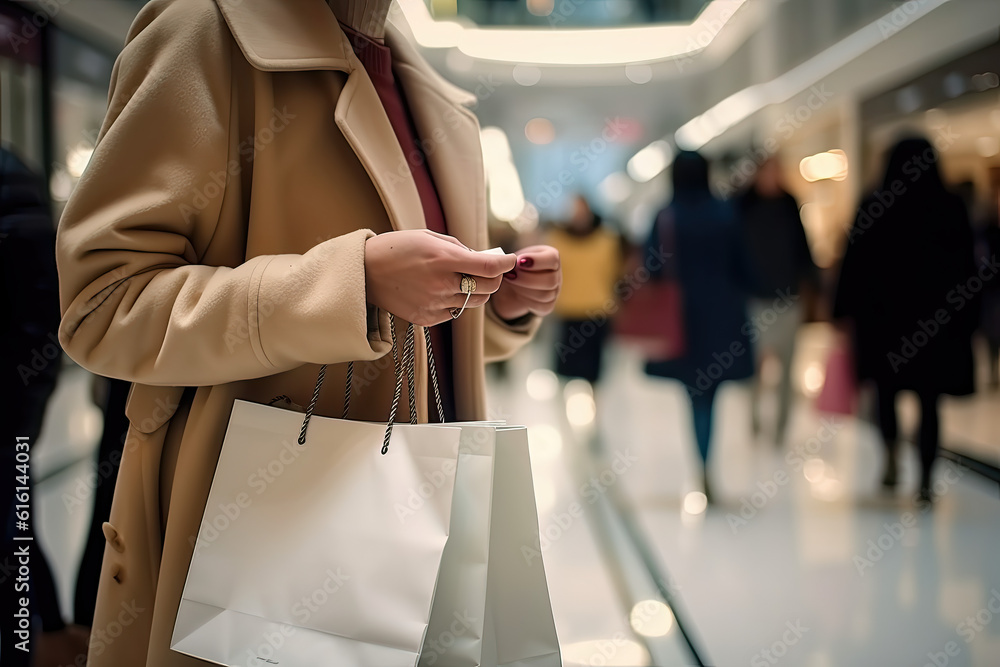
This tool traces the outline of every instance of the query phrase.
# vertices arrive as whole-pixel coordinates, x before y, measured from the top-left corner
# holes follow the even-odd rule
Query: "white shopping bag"
[[[170,648],[219,665],[274,664],[290,667],[413,666],[420,654],[449,528],[455,475],[435,474],[457,467],[459,427],[395,425],[386,456],[381,454],[385,425],[312,416],[305,445],[295,444],[303,418],[301,413],[237,400],[233,410],[203,521],[219,516],[212,508],[239,506],[239,515],[210,530],[203,522],[185,585]],[[398,510],[433,477],[437,485],[424,499],[420,510],[401,523]],[[280,474],[270,474],[264,488],[251,482],[275,460],[284,464]]]
[[[486,618],[482,664],[486,667],[561,667],[561,656],[541,553],[537,512],[530,463],[527,432],[524,427],[511,426],[497,430],[492,509],[490,527],[490,545]]]
[[[241,401],[235,402],[184,587],[171,642],[171,649],[219,665],[257,665],[363,667],[413,667],[419,658],[428,623],[450,525],[461,428],[417,424],[413,387],[413,325],[408,326],[405,351],[400,356],[390,315],[397,386],[386,425],[314,416],[315,403],[325,376],[325,365],[320,371],[312,401],[305,413]],[[393,425],[400,398],[404,365],[409,376],[411,425]],[[420,510],[401,520],[401,512],[417,496]],[[217,508],[238,508],[224,513],[225,521],[218,522]],[[350,381],[343,411],[349,410]]]
[[[464,424],[456,479],[450,536],[445,551],[431,619],[419,667],[560,667],[561,657],[541,555],[538,524],[525,428],[494,423]]]

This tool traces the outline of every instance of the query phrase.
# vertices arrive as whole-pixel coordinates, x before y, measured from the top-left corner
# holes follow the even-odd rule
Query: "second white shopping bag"
[[[541,553],[538,523],[526,428],[499,423],[460,424],[463,430],[453,506],[451,535],[444,551],[441,576],[419,665],[423,667],[560,667],[561,655]],[[491,479],[489,501],[484,505],[482,491],[487,479]]]

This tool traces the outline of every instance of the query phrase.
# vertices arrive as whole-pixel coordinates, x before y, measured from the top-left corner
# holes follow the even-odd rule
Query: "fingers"
[[[557,271],[560,267],[560,260],[558,251],[551,246],[537,245],[527,247],[517,252],[517,269],[528,271]]]
[[[461,292],[461,288],[462,274],[445,274],[437,284],[439,294],[444,298],[449,298],[453,295],[457,295],[464,299],[464,292]],[[501,286],[503,279],[502,277],[489,278],[480,276],[470,276],[475,280],[476,284],[473,295],[489,295],[495,293]]]
[[[421,230],[425,233],[437,239],[448,243],[447,249],[444,253],[448,262],[447,268],[458,273],[463,273],[477,277],[498,277],[514,268],[517,258],[514,254],[495,254],[475,251],[468,248],[454,237],[427,230]]]
[[[431,326],[452,320],[452,311],[467,310],[484,306],[489,300],[489,295],[472,295],[469,299],[468,304],[465,303],[465,295],[446,302],[435,304],[435,307],[414,315],[413,323],[422,326]]]
[[[491,294],[496,292],[502,284],[502,276],[490,278],[478,276],[474,276],[476,283],[476,288],[474,294]],[[460,274],[458,277],[459,285],[461,280]]]
[[[517,301],[523,306],[527,308],[533,313],[539,315],[545,315],[552,311],[559,293],[558,289],[544,289],[538,290],[511,283],[506,287],[516,294]]]
[[[549,291],[523,290],[519,292],[519,298],[522,303],[534,312],[541,310],[550,311],[554,305],[557,298],[557,293]]]
[[[466,306],[464,294],[460,299],[456,299],[449,305],[439,303],[432,307],[403,318],[419,326],[432,326],[453,320],[452,311],[463,311],[463,304],[466,311],[484,306],[488,301],[488,297],[484,295],[479,297],[474,296],[469,299],[469,303]]]
[[[515,270],[504,275],[504,283],[512,290],[522,307],[537,315],[546,315],[553,311],[561,285],[560,260],[558,250],[549,246],[537,245],[527,247],[518,252],[518,261]]]
[[[460,308],[464,305],[468,308],[475,308],[486,304],[489,300],[491,294],[481,294],[477,292],[469,296],[468,303],[466,306],[466,294],[457,294],[443,298],[434,305],[434,309],[442,309],[449,310],[453,308]]]
[[[558,288],[561,284],[561,272],[553,270],[541,271],[523,270],[518,268],[513,271],[505,274],[504,279],[520,287],[542,290],[553,290]]]
[[[485,294],[482,295],[478,294],[473,294],[469,299],[467,308],[476,308],[485,305],[489,299],[489,295]],[[456,303],[455,307],[461,308],[465,301],[465,297],[463,294],[460,299],[456,299]]]
[[[439,284],[436,295],[429,306],[432,313],[442,309],[461,308],[466,302],[466,294],[460,291],[462,274],[446,274]],[[499,289],[502,283],[502,277],[490,278],[474,276],[476,283],[476,289],[469,297],[467,308],[479,307],[487,303],[491,295]]]

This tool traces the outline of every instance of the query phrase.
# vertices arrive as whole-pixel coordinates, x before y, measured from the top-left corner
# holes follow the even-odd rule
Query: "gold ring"
[[[477,285],[475,278],[466,274],[462,274],[460,285],[460,291],[466,294],[470,294],[476,291]]]
[[[464,311],[468,305],[472,293],[475,289],[475,280],[468,276],[463,276],[463,283],[467,278],[472,281],[471,291],[463,292],[467,295],[465,301],[461,308],[452,308],[450,312],[452,319],[457,319]]]

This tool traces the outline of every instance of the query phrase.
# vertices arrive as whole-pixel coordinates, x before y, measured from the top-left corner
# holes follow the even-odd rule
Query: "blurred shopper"
[[[0,627],[5,667],[31,664],[29,654],[15,650],[18,600],[14,575],[20,565],[30,564],[29,588],[17,590],[30,594],[30,610],[40,623],[42,634],[33,637],[30,643],[37,667],[74,664],[78,655],[86,653],[87,630],[66,624],[60,611],[55,583],[40,541],[16,541],[14,537],[32,537],[38,518],[35,490],[31,488],[27,521],[22,525],[15,504],[25,502],[15,494],[15,488],[38,473],[17,455],[33,452],[38,443],[47,404],[55,389],[63,355],[55,335],[59,324],[58,285],[54,255],[55,233],[43,181],[10,151],[0,148],[0,353],[5,371],[0,383],[2,410],[0,450],[0,504],[2,547],[0,551],[0,581],[2,605]],[[28,563],[21,562],[20,549],[29,548]]]
[[[386,23],[390,2],[337,0],[298,3],[270,0],[234,4],[209,0],[153,0],[141,8],[114,71],[108,111],[96,149],[60,220],[57,248],[63,315],[59,338],[70,357],[96,373],[133,382],[126,410],[131,424],[115,490],[93,627],[120,629],[112,642],[91,643],[90,667],[146,665],[182,667],[193,661],[169,648],[175,617],[226,428],[236,399],[267,403],[279,394],[326,417],[343,415],[342,397],[334,390],[312,397],[318,373],[325,365],[327,386],[345,386],[348,362],[356,362],[354,380],[367,383],[350,404],[353,419],[383,421],[397,383],[378,361],[391,351],[390,312],[402,338],[408,322],[430,327],[447,416],[465,421],[485,418],[484,361],[507,356],[529,341],[544,315],[551,312],[560,287],[559,254],[545,245],[524,248],[515,255],[475,253],[488,248],[479,125],[465,105],[476,98],[441,79],[398,29]],[[417,345],[415,406],[422,420],[428,419],[426,347]],[[140,609],[143,613],[119,624],[123,609]]]
[[[752,345],[744,327],[747,320],[746,300],[752,281],[752,270],[745,250],[743,238],[733,207],[728,203],[715,198],[709,189],[708,162],[697,152],[680,152],[672,165],[673,201],[659,213],[646,243],[645,256],[651,256],[662,246],[665,235],[672,234],[675,256],[672,261],[682,291],[686,349],[684,356],[667,361],[647,363],[646,370],[650,375],[683,381],[691,401],[693,425],[699,454],[703,465],[703,482],[706,496],[712,501],[707,469],[711,440],[714,402],[719,385],[726,380],[742,380],[752,376],[754,369]]]
[[[594,384],[599,379],[602,362],[602,352],[610,327],[608,304],[614,302],[614,284],[620,278],[623,262],[623,249],[621,237],[603,226],[601,218],[593,212],[583,196],[574,198],[572,214],[565,225],[552,228],[545,241],[559,251],[564,280],[564,286],[555,305],[559,338],[555,350],[555,369],[559,375],[571,378],[582,378]]]
[[[780,161],[777,156],[772,156],[759,167],[753,184],[736,202],[757,281],[748,307],[755,343],[757,374],[753,385],[752,404],[752,425],[755,436],[760,433],[761,370],[764,359],[769,355],[776,357],[782,367],[777,389],[778,407],[773,439],[777,445],[784,441],[789,417],[792,390],[791,371],[797,332],[803,318],[803,307],[799,296],[804,286],[818,290],[818,270],[811,256],[796,200],[785,190]]]
[[[935,149],[924,138],[910,138],[900,141],[890,152],[882,186],[862,202],[852,229],[843,262],[833,311],[834,317],[851,319],[858,379],[873,381],[877,390],[878,418],[887,454],[882,483],[888,490],[896,487],[898,476],[898,427],[895,403],[898,392],[911,389],[920,397],[921,415],[918,439],[921,463],[918,502],[931,501],[932,469],[939,443],[938,401],[941,394],[966,395],[975,391],[971,339],[978,317],[978,297],[969,284],[977,279],[973,256],[973,237],[966,208],[959,197],[947,191],[941,178]]]
[[[995,390],[1000,387],[1000,280],[995,279],[985,283],[982,293],[982,316],[980,329],[987,343],[988,353],[988,385]],[[1000,190],[993,192],[993,200],[977,240],[977,260],[980,265],[987,262],[995,262],[1000,253]]]

